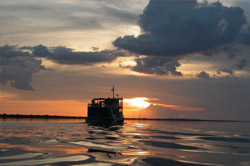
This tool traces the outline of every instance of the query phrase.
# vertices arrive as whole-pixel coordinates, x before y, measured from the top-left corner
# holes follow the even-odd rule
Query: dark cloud
[[[217,47],[221,45],[234,42],[242,27],[246,22],[244,11],[238,7],[225,7],[219,2],[209,4],[207,3],[199,3],[195,0],[180,0],[176,1],[168,0],[150,0],[142,15],[140,15],[139,24],[143,33],[137,37],[133,36],[126,36],[117,38],[113,43],[116,47],[125,49],[140,54],[147,55],[170,56],[175,56],[203,50],[209,50]]]
[[[178,1],[167,0],[163,1],[151,0],[140,17],[139,24],[144,33],[136,37],[132,36],[128,36],[117,38],[114,42],[115,46],[135,52],[140,54],[149,55],[172,56],[203,50],[208,50],[223,44],[227,44],[234,41],[242,26],[246,21],[243,10],[238,7],[225,7],[219,2],[204,5],[197,7],[198,3],[194,0],[186,1],[182,0]]]
[[[247,66],[247,59],[243,58],[239,60],[236,66],[237,68],[237,69],[241,70]]]
[[[226,69],[221,69],[216,72],[219,74],[221,74],[221,72],[227,73],[231,75],[233,75],[233,70],[229,68],[224,68]]]
[[[211,78],[209,74],[210,73],[208,73],[204,71],[201,72],[196,75],[198,78],[199,78],[207,80],[211,80]]]
[[[53,61],[60,64],[75,65],[93,65],[98,63],[111,62],[120,56],[126,56],[126,53],[124,51],[116,50],[107,50],[88,52],[75,52],[73,49],[61,46],[55,47],[47,47],[43,45],[39,45],[31,47],[29,46],[25,46],[18,48],[17,46],[3,45],[5,46],[0,46],[0,50],[1,54],[0,59],[0,66],[1,84],[6,85],[9,81],[12,86],[18,89],[29,90],[33,90],[31,85],[32,79],[32,75],[46,68],[42,65],[42,61],[38,58],[45,58]]]
[[[249,29],[243,30],[244,31],[240,34],[239,38],[240,42],[247,45],[250,45],[250,27],[247,28]]]
[[[48,48],[47,47],[40,44],[41,45],[39,45],[32,47],[22,47],[24,48],[34,50],[32,51],[33,55],[41,57],[49,57],[51,55]]]
[[[158,56],[167,58],[163,63],[170,60],[169,58],[182,58],[190,53],[201,52],[205,55],[209,56],[222,55],[226,55],[232,59],[240,55],[241,49],[238,45],[247,44],[250,37],[250,29],[246,28],[247,21],[243,9],[236,7],[229,7],[223,6],[221,2],[209,3],[206,1],[200,3],[195,0],[180,0],[176,1],[170,0],[150,0],[147,6],[139,17],[138,24],[140,27],[142,32],[138,37],[131,35],[117,38],[112,44],[117,47],[139,54],[149,56],[154,56],[157,58],[147,60],[157,61],[158,57],[160,62],[163,59]],[[140,60],[140,58],[136,60],[137,65],[132,70],[139,72],[150,74],[167,74],[170,72],[175,75],[181,75],[180,72],[174,72],[180,64],[172,61],[171,69],[168,70],[165,65],[159,64],[151,67],[145,58]],[[233,75],[233,69],[229,68],[218,70],[218,73],[223,72]],[[199,78],[211,79],[208,73],[204,72],[198,74]],[[241,29],[245,26],[245,32]],[[234,47],[231,45],[237,45]]]
[[[18,88],[16,89],[29,90],[33,90],[32,86],[31,85],[32,79],[32,75],[39,72],[40,71],[45,69],[43,65],[41,65],[42,61],[37,59],[28,52],[25,52],[20,50],[15,46],[3,45],[5,46],[0,46],[0,79],[1,77],[0,83],[3,85],[8,84],[6,83],[10,82],[11,86]]]
[[[45,46],[41,45],[40,45],[32,47],[32,51],[33,55],[40,57],[44,57],[48,59],[52,60],[60,64],[79,65],[92,65],[97,63],[110,62],[111,62],[120,56],[125,56],[125,53],[121,51],[117,50],[107,50],[88,52],[75,52],[73,49],[61,46],[49,48]]]
[[[239,59],[236,60],[238,60],[237,63],[228,68],[221,69],[216,72],[219,74],[221,74],[221,72],[227,73],[234,77],[235,77],[234,74],[234,70],[241,70],[245,69],[248,65],[248,61],[247,58],[243,58]]]
[[[93,52],[94,51],[98,51],[99,49],[99,47],[92,47]]]
[[[144,57],[142,58],[137,58],[135,59],[136,63],[136,66],[132,67],[132,70],[138,72],[148,74],[167,75],[171,73],[171,74],[176,76],[180,76],[183,74],[180,72],[175,70],[180,66],[180,63],[172,58],[156,57]]]
[[[203,55],[213,57],[211,56],[216,56],[223,55],[229,58],[229,59],[233,59],[238,56],[241,50],[241,47],[240,49],[239,45],[234,44],[232,45],[223,45],[217,48],[210,52],[203,52]]]

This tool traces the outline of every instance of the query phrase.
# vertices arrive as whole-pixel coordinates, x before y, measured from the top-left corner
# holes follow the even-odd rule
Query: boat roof
[[[109,98],[94,98],[91,100],[112,100],[110,99],[115,100],[123,100],[123,98],[111,98],[107,97]]]

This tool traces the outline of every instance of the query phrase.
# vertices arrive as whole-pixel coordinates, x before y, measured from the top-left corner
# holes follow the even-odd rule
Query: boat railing
[[[116,105],[112,105],[98,104],[88,104],[88,107],[99,107],[112,108],[120,108],[118,109],[122,108],[122,106]]]

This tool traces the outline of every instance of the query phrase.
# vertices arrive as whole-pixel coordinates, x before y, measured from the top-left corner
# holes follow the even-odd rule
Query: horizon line
[[[0,118],[32,118],[37,119],[35,118],[50,119],[85,119],[88,117],[82,116],[72,116],[54,115],[37,115],[29,114],[31,115],[23,114],[10,114],[2,113],[4,114],[0,114]],[[148,120],[165,121],[193,121],[200,122],[204,121],[211,122],[250,122],[250,120],[227,120],[213,119],[215,120],[209,119],[201,119],[183,118],[123,118],[126,120]]]

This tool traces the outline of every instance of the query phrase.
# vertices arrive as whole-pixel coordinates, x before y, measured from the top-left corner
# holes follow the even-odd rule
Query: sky
[[[111,89],[114,84],[119,97],[124,97],[124,117],[147,118],[189,118],[233,120],[250,120],[250,0],[222,0],[218,1],[184,0],[75,0],[0,0],[0,94],[0,113],[17,114],[87,116],[87,104],[95,97],[112,97]]]

